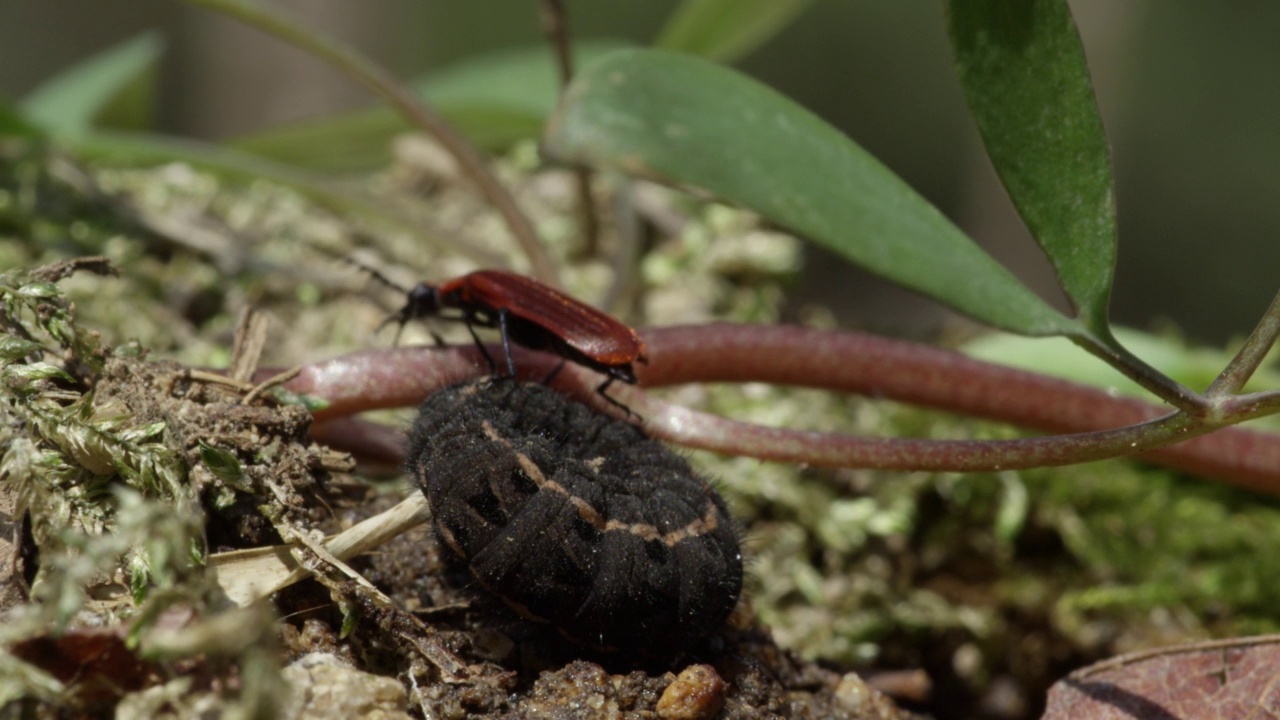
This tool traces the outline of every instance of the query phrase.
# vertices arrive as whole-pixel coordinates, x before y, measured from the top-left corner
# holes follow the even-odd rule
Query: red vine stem
[[[645,388],[696,382],[759,382],[814,387],[892,399],[1064,435],[1001,441],[882,439],[762,427],[673,406],[650,397],[636,388],[614,385],[609,393],[645,418],[645,429],[658,437],[689,446],[766,459],[822,465],[895,469],[972,471],[1073,463],[1125,454],[1210,431],[1185,415],[1170,415],[1170,409],[1085,386],[968,358],[952,351],[877,336],[794,327],[714,324],[646,330],[651,365],[636,367],[640,382]],[[343,417],[371,408],[412,405],[439,386],[486,373],[475,348],[406,348],[358,353],[309,366],[289,387],[330,401],[316,419]],[[1146,460],[1256,490],[1280,493],[1280,435],[1232,427],[1140,455]],[[555,384],[604,409],[609,406],[592,391],[598,382],[594,375],[570,363],[557,377]],[[522,375],[539,380],[558,364],[556,358],[515,349]],[[1254,416],[1264,414],[1274,401],[1243,409]]]

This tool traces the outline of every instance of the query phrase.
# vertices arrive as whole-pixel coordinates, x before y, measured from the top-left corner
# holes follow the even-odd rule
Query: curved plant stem
[[[273,35],[329,62],[386,100],[412,123],[432,135],[453,157],[463,172],[502,217],[530,262],[533,273],[538,279],[552,285],[557,285],[557,271],[539,241],[531,223],[489,168],[482,154],[436,111],[406,88],[390,73],[351,48],[320,35],[313,30],[304,30],[292,19],[241,0],[184,0],[190,4],[209,8]]]
[[[763,459],[821,466],[933,471],[991,471],[1071,464],[1118,457],[1180,441],[1178,433],[1187,431],[1189,422],[1184,415],[1172,414],[1148,423],[1112,430],[1009,440],[950,440],[891,438],[864,438],[827,433],[761,428],[672,406],[664,413],[646,417],[645,427],[653,436],[691,447],[724,452],[744,444],[751,446],[750,455]],[[643,414],[644,408],[632,408]]]
[[[839,466],[931,470],[983,470],[1069,463],[1118,456],[1178,443],[1143,455],[1144,459],[1262,491],[1280,492],[1280,435],[1230,427],[1183,443],[1216,427],[1193,417],[1133,399],[1113,397],[1105,391],[976,360],[946,350],[868,335],[781,326],[710,325],[645,330],[652,363],[636,369],[645,388],[693,382],[762,382],[813,387],[893,399],[1066,435],[1005,441],[879,439],[761,427],[662,403],[636,388],[614,384],[609,394],[643,417],[647,431],[674,442],[727,453],[794,462]],[[372,408],[414,405],[436,387],[485,374],[485,364],[474,347],[406,348],[358,353],[308,366],[291,385],[292,390],[322,397],[330,403],[316,419],[343,417]],[[570,363],[557,375],[554,384],[607,412],[612,408],[595,391],[599,377]],[[556,357],[512,348],[522,377],[540,381],[559,363]],[[1280,410],[1280,395],[1265,392],[1259,402],[1234,408],[1233,422]]]

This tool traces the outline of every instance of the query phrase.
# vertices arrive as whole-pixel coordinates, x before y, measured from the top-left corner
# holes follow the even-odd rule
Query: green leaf
[[[230,451],[212,446],[200,441],[199,446],[199,453],[201,461],[217,478],[238,489],[247,489],[243,481],[244,477],[244,471],[237,457]]]
[[[141,443],[158,437],[167,427],[167,422],[163,420],[150,423],[134,426],[123,431],[118,434],[118,439],[124,442],[133,443]]]
[[[11,137],[37,138],[42,134],[39,128],[28,121],[11,102],[4,98],[0,98],[0,138]]]
[[[378,108],[283,125],[231,140],[229,147],[266,159],[313,171],[338,173],[366,171],[387,164],[391,159],[389,143],[396,134],[407,131],[407,124],[389,108]]]
[[[19,360],[43,349],[40,344],[26,340],[10,334],[0,334],[0,361],[9,362]]]
[[[145,559],[138,554],[134,554],[129,562],[130,582],[130,593],[135,605],[141,605],[147,594],[151,573]]]
[[[1116,218],[1110,158],[1080,39],[1065,0],[952,0],[948,2],[950,31],[961,82],[994,166],[1025,222],[1057,271],[1060,282],[1086,328],[1106,338],[1107,310],[1116,256]]]
[[[29,94],[22,103],[22,109],[28,119],[50,132],[77,137],[91,128],[95,119],[107,108],[110,103],[155,66],[163,49],[163,43],[158,32],[146,32],[100,53],[60,73]]]
[[[52,379],[58,379],[70,383],[76,382],[71,376],[61,369],[48,363],[38,362],[24,365],[13,365],[5,367],[0,377],[18,380],[23,387],[38,381]]]
[[[61,291],[56,284],[45,281],[36,281],[25,284],[17,290],[17,296],[38,299],[53,299],[61,296]]]
[[[871,155],[816,116],[768,88],[728,68],[664,51],[624,50],[607,56],[583,71],[571,85],[543,140],[547,155],[563,161],[614,170],[699,189],[758,212],[878,274],[926,294],[980,320],[1014,332],[1041,335],[1079,332],[1079,326],[1044,303],[906,184]]]
[[[476,144],[489,150],[503,150],[518,141],[537,137],[559,96],[559,80],[545,44],[535,47],[504,51],[473,58],[413,81],[412,86],[448,120]],[[231,141],[235,148],[300,167],[333,172],[352,172],[384,166],[390,160],[389,145],[395,135],[411,129],[398,114],[384,107],[286,125]],[[575,63],[580,67],[623,45],[615,42],[588,42],[575,47]]]
[[[725,63],[732,63],[748,55],[776,35],[811,4],[811,0],[685,0],[672,14],[654,42],[655,47],[700,56],[707,59]]]

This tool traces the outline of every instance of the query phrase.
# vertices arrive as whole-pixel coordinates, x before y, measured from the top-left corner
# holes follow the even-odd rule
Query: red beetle
[[[419,283],[409,291],[405,306],[392,317],[402,325],[413,319],[431,315],[464,322],[492,367],[493,361],[473,330],[476,325],[499,329],[510,376],[516,375],[510,349],[511,342],[536,350],[546,350],[607,375],[606,380],[596,389],[602,394],[615,379],[635,385],[633,362],[647,362],[646,345],[633,329],[608,315],[536,280],[502,270],[481,270],[445,282],[437,286]],[[445,315],[450,310],[459,311],[457,316]]]

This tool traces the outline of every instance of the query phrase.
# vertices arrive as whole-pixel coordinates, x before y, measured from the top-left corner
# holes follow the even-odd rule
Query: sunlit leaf
[[[154,66],[163,50],[163,43],[158,33],[147,32],[97,54],[54,76],[28,95],[20,105],[27,119],[50,132],[65,135],[79,135],[90,129],[98,116],[113,100]]]
[[[1116,219],[1110,158],[1079,35],[1065,0],[952,0],[948,3],[950,32],[962,85],[995,167],[1016,207],[1057,271],[1062,286],[1075,305],[1085,326],[1105,338],[1109,297],[1116,255]]]
[[[50,299],[59,297],[62,293],[55,283],[44,281],[35,281],[26,284],[18,289],[17,294],[22,297],[41,299]]]
[[[33,342],[6,333],[0,335],[0,361],[12,362],[21,359],[43,349],[40,344]]]
[[[748,55],[772,38],[812,4],[812,0],[685,0],[672,14],[654,42],[655,47],[696,55],[715,61],[731,63]]]
[[[824,121],[774,91],[730,69],[690,57],[654,50],[623,50],[592,64],[574,81],[544,137],[544,149],[552,158],[631,174],[704,191],[753,210],[883,276],[928,295],[982,321],[1016,332],[1035,335],[1077,332],[1079,326],[1044,303],[884,165]]]
[[[74,382],[73,378],[60,368],[47,363],[38,362],[24,365],[13,365],[5,367],[0,377],[9,378],[21,381],[24,385],[30,383],[42,380],[57,379],[70,383]]]
[[[122,431],[118,434],[118,438],[122,441],[132,443],[140,443],[156,439],[168,426],[166,421],[161,420],[150,423],[133,426]]]

